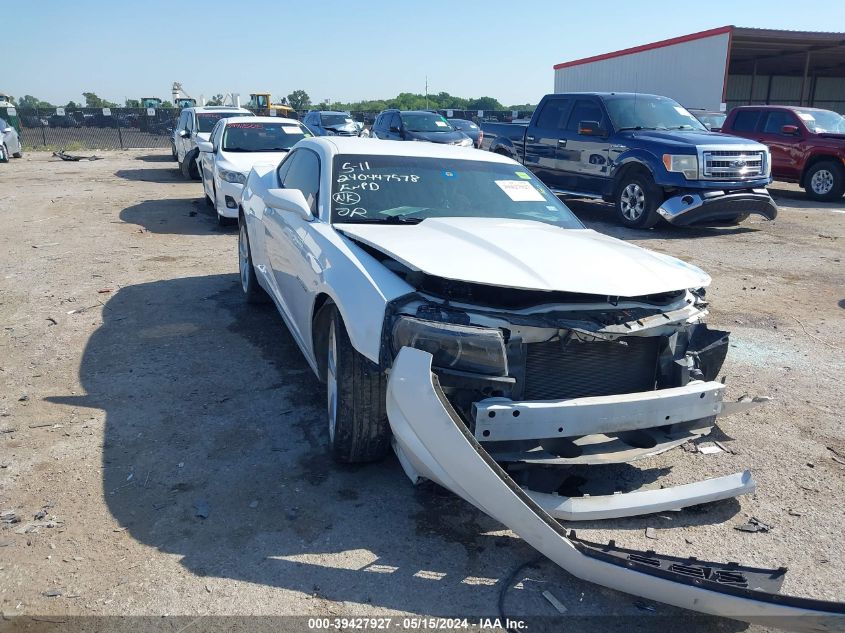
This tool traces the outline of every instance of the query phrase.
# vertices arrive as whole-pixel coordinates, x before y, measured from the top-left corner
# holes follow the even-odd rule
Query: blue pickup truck
[[[482,123],[483,137],[482,148],[509,156],[521,162],[558,194],[601,199],[614,203],[618,222],[630,228],[649,228],[662,219],[677,225],[718,222],[740,223],[752,212],[774,220],[778,208],[765,189],[771,178],[770,154],[766,146],[748,140],[709,131],[698,119],[673,100],[661,96],[627,93],[573,93],[547,95],[541,101],[528,124]]]

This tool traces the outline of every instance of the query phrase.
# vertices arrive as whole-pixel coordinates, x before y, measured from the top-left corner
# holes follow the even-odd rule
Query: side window
[[[187,122],[186,125],[186,129],[190,131],[193,134],[195,128],[194,121],[194,113],[192,112],[188,112]]]
[[[293,160],[298,154],[300,150],[294,150],[287,155],[283,160],[279,166],[277,170],[277,177],[281,187],[283,186],[284,180],[289,170]]]
[[[738,112],[733,122],[732,129],[741,132],[752,132],[756,130],[757,124],[761,114],[759,110],[743,110]]]
[[[177,127],[178,130],[183,130],[187,128],[188,112],[184,111],[180,114],[180,118]]]
[[[390,127],[401,129],[402,123],[399,113],[394,113],[390,120]]]
[[[375,121],[373,125],[373,127],[378,128],[380,131],[384,126],[386,116],[382,114],[379,114]]]
[[[603,113],[599,104],[591,100],[578,100],[572,109],[566,129],[570,131],[578,131],[580,122],[591,121],[601,124],[603,119]]]
[[[565,121],[564,119],[569,109],[570,99],[551,98],[545,103],[538,117],[536,127],[546,129],[563,129]]]
[[[290,164],[282,180],[283,188],[300,189],[308,202],[312,212],[316,215],[318,191],[319,193],[320,163],[317,154],[312,151],[304,149],[297,152],[290,160],[285,162]]]
[[[782,127],[788,125],[798,126],[798,121],[792,113],[784,111],[769,111],[767,115],[763,130],[764,133],[782,135]]]

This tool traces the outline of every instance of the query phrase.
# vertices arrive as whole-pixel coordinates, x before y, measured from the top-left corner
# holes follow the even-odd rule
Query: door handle
[[[567,139],[558,139],[557,142],[559,147],[566,147],[567,141]]]
[[[532,141],[532,142],[536,140],[534,136],[526,136],[526,140],[528,141]]]

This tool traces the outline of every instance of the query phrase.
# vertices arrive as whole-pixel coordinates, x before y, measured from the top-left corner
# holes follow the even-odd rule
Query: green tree
[[[214,106],[218,106],[223,105],[224,95],[218,94],[211,97],[208,101],[207,99],[206,105]]]
[[[290,106],[296,110],[305,110],[311,107],[311,100],[308,94],[302,89],[292,91],[287,97],[287,101]]]
[[[76,109],[80,107],[81,106],[72,100],[67,103],[65,107],[68,108],[72,109]]]
[[[160,107],[163,108],[172,108],[174,107],[172,103],[170,101],[164,100],[166,101],[163,101]]]
[[[491,97],[482,97],[475,99],[470,99],[467,105],[466,109],[471,110],[480,110],[484,111],[491,110],[505,110],[504,106],[497,100]]]
[[[20,99],[18,101],[18,107],[22,109],[38,108],[41,109],[50,109],[56,107],[49,103],[30,95],[25,95]]]
[[[139,108],[141,107],[140,100],[136,99],[126,99],[125,102],[125,106],[123,107],[130,108]]]
[[[118,104],[101,98],[92,92],[85,92],[81,94],[85,100],[86,107],[92,108],[117,107]]]

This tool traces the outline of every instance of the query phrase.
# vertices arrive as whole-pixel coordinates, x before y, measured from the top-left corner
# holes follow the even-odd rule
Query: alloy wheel
[[[248,292],[249,277],[250,257],[248,239],[245,223],[242,222],[240,227],[238,244],[239,262],[239,271],[243,292]]]
[[[832,189],[834,185],[834,176],[828,169],[820,169],[813,174],[811,181],[811,187],[814,193],[818,195],[827,195]]]
[[[638,220],[645,210],[645,193],[638,183],[629,183],[623,190],[620,196],[620,204],[622,215],[628,220],[632,222]]]
[[[334,441],[336,427],[337,407],[337,344],[334,319],[332,320],[329,327],[327,351],[326,384],[327,382],[327,405],[329,428],[329,435],[330,441]]]

